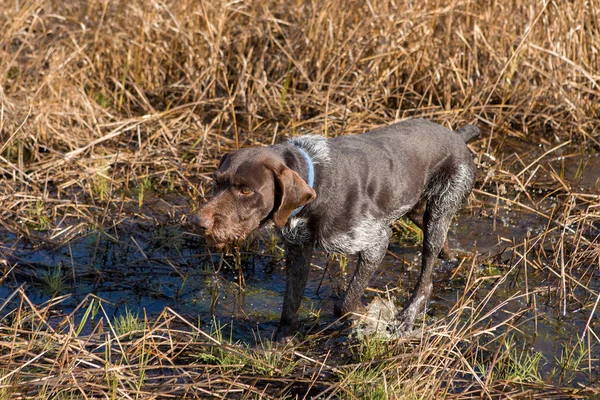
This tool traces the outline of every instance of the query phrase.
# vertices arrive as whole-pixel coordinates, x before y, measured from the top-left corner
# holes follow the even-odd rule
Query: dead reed
[[[132,315],[118,324],[103,311],[103,301],[91,295],[67,316],[59,312],[64,296],[36,305],[22,286],[0,301],[0,398],[274,398],[287,397],[354,398],[577,398],[598,396],[597,308],[599,300],[600,220],[598,168],[592,152],[600,150],[600,3],[596,0],[512,0],[487,2],[452,0],[411,2],[381,1],[217,1],[0,0],[0,235],[2,239],[0,285],[12,280],[24,267],[11,255],[19,246],[60,246],[95,231],[115,238],[117,228],[135,222],[138,226],[182,225],[205,195],[215,163],[223,152],[238,147],[271,143],[299,133],[315,132],[330,136],[363,132],[375,126],[418,115],[452,127],[474,121],[485,133],[473,146],[481,172],[469,208],[473,214],[500,222],[512,210],[535,216],[540,223],[523,238],[501,237],[505,254],[473,255],[451,275],[465,284],[447,318],[427,326],[420,337],[383,344],[375,341],[355,344],[344,357],[307,344],[276,351],[265,344],[250,348],[228,341],[218,328],[209,333],[169,308],[151,319]],[[580,311],[589,317],[585,326],[574,328],[571,342],[565,344],[563,359],[545,361],[557,367],[541,378],[542,361],[512,335],[528,332],[543,318],[541,302],[558,315]],[[502,304],[489,301],[496,292],[511,289]],[[328,343],[328,333],[315,334],[318,343]],[[61,283],[60,269],[58,276],[46,275],[47,282]],[[544,285],[528,284],[535,274]],[[485,264],[495,273],[482,273]]]

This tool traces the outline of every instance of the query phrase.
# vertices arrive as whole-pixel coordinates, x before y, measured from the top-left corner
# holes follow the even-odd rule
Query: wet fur
[[[439,255],[447,252],[446,236],[451,220],[471,190],[474,179],[474,166],[471,153],[465,144],[479,135],[479,130],[470,124],[453,132],[430,121],[417,119],[401,122],[363,134],[326,139],[320,136],[305,136],[294,138],[287,143],[264,148],[246,149],[230,154],[217,173],[233,182],[241,176],[247,176],[244,184],[255,185],[262,206],[253,209],[233,195],[229,196],[225,207],[233,208],[237,215],[222,217],[229,219],[219,227],[220,240],[226,237],[227,229],[231,230],[231,236],[249,233],[235,225],[240,216],[255,213],[254,221],[274,218],[286,245],[286,289],[277,337],[281,339],[291,337],[298,329],[297,314],[307,281],[313,249],[319,247],[327,251],[358,255],[358,262],[349,286],[334,310],[340,316],[356,310],[369,280],[385,255],[391,233],[391,223],[406,214],[424,231],[422,267],[421,275],[409,302],[397,318],[410,330],[417,314],[424,310],[432,290],[431,274],[433,266]],[[218,201],[212,200],[200,211],[201,223],[214,229],[214,213],[220,213]],[[314,192],[306,186],[308,167],[298,148],[305,150],[313,161],[315,176]],[[290,217],[287,201],[294,196],[298,199],[311,197],[298,214]],[[287,184],[278,184],[278,175],[287,169],[294,172],[296,188]],[[278,166],[271,175],[261,167],[261,162]],[[264,208],[272,203],[271,211]],[[227,192],[227,187],[218,190]]]

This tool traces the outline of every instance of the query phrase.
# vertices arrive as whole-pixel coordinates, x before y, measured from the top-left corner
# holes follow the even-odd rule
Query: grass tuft
[[[140,318],[138,313],[135,314],[126,308],[124,312],[116,317],[114,321],[114,327],[116,332],[118,336],[128,335],[128,339],[132,339],[134,333],[139,331],[143,331],[146,325],[145,321]]]

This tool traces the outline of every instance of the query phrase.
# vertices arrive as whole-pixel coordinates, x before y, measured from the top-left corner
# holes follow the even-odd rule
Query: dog
[[[340,136],[330,139],[315,134],[292,138],[287,143],[257,148],[245,148],[223,155],[213,178],[213,196],[198,212],[194,219],[198,228],[204,231],[208,240],[218,245],[241,241],[254,230],[272,221],[285,242],[286,270],[286,285],[280,322],[275,336],[277,340],[289,340],[298,330],[298,311],[306,285],[313,251],[317,247],[329,252],[358,255],[358,262],[346,291],[333,308],[338,317],[354,311],[361,305],[361,297],[370,279],[385,255],[392,232],[390,224],[405,215],[424,231],[421,274],[407,304],[397,317],[404,330],[411,330],[416,316],[424,310],[432,292],[432,269],[438,256],[449,256],[446,237],[452,219],[472,189],[475,173],[473,158],[467,144],[479,136],[479,129],[471,124],[453,131],[425,119],[413,119],[382,127],[363,134]]]

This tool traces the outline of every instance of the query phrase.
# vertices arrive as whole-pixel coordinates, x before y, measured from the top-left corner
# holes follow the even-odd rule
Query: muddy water
[[[104,306],[110,316],[116,316],[128,309],[141,315],[156,316],[167,306],[193,320],[198,319],[208,331],[214,319],[229,326],[235,341],[254,342],[256,336],[269,337],[276,328],[283,296],[285,276],[279,250],[268,251],[270,234],[263,232],[236,257],[223,256],[203,247],[203,241],[179,226],[145,226],[132,224],[108,235],[95,232],[62,246],[32,246],[7,233],[1,233],[2,253],[17,266],[0,288],[0,303],[22,284],[34,303],[42,304],[56,294],[69,294],[68,299],[60,303],[60,313],[70,313],[90,292],[105,300]],[[489,206],[463,210],[451,228],[450,245],[459,256],[478,256],[475,272],[479,277],[489,277],[489,282],[480,288],[476,298],[483,299],[500,277],[518,260],[511,248],[528,237],[534,237],[545,229],[548,220],[533,213],[516,212],[505,206],[495,210]],[[540,289],[535,306],[530,308],[524,298],[512,301],[490,317],[490,323],[503,321],[508,313],[528,309],[521,318],[519,340],[544,355],[546,371],[551,368],[565,345],[572,347],[582,334],[590,315],[590,305],[568,304],[568,314],[563,316],[555,294],[556,280],[551,273],[531,269],[528,274],[529,289]],[[301,312],[307,330],[320,330],[335,321],[332,314],[333,302],[351,274],[355,259],[345,259],[317,252]],[[418,277],[420,257],[419,245],[395,236],[366,296],[367,302],[377,293],[391,293],[399,308],[407,298]],[[443,319],[462,293],[468,266],[463,265],[457,270],[457,261],[439,262],[435,275],[435,290],[427,318]],[[573,188],[588,193],[599,193],[600,157],[585,157],[585,174],[580,173],[582,161],[575,159],[556,159],[550,163]],[[522,268],[517,268],[495,293],[486,309],[491,309],[511,296],[525,291]],[[596,293],[600,291],[600,275],[597,270],[588,281],[588,288]],[[55,294],[48,282],[53,273],[60,276],[61,285]],[[592,226],[586,235],[593,241],[600,233],[600,227]],[[593,348],[593,358],[600,358],[600,348]],[[600,316],[597,310],[593,320]]]
[[[0,298],[5,299],[18,285],[25,284],[26,291],[34,302],[41,303],[53,297],[44,275],[53,273],[59,264],[64,285],[58,294],[70,294],[69,299],[61,303],[61,311],[67,313],[77,306],[90,292],[105,300],[105,308],[112,317],[128,309],[141,315],[155,316],[168,306],[194,320],[198,318],[207,328],[215,317],[221,324],[231,325],[235,340],[252,342],[256,333],[268,338],[276,328],[283,296],[285,274],[279,256],[267,253],[261,241],[255,243],[264,253],[241,253],[242,272],[235,264],[235,258],[214,254],[202,253],[201,242],[174,228],[164,230],[162,238],[144,242],[145,234],[128,235],[121,233],[119,242],[93,234],[78,242],[57,248],[29,250],[25,247],[13,253],[13,259],[19,262],[12,279],[0,287]],[[534,215],[502,212],[496,217],[483,217],[471,211],[463,211],[451,229],[450,242],[455,252],[465,255],[478,253],[483,260],[488,256],[495,261],[491,267],[477,267],[480,275],[501,275],[514,261],[510,248],[514,239],[537,234],[547,222]],[[301,315],[307,321],[306,328],[316,330],[323,328],[335,320],[332,314],[333,301],[350,276],[355,260],[349,257],[344,274],[343,261],[319,252],[313,260],[314,265],[305,295]],[[589,317],[589,310],[580,310],[563,318],[554,304],[545,304],[543,295],[538,298],[537,320],[524,325],[522,329],[529,329],[528,343],[551,360],[553,356],[560,356],[561,343],[573,343],[575,331],[581,334]],[[382,294],[388,289],[400,307],[418,278],[420,255],[418,243],[403,242],[401,246],[395,238],[390,245],[388,255],[373,279],[366,297],[368,302],[378,292]],[[434,294],[429,313],[430,318],[443,318],[453,306],[456,298],[463,293],[464,273],[453,274],[457,266],[457,261],[443,261],[436,268]],[[498,290],[489,308],[525,289],[515,274],[515,280],[509,281]],[[528,282],[531,288],[553,285],[544,281],[549,275],[530,272]],[[498,316],[498,321],[505,317],[505,313],[527,307],[525,300],[509,303]],[[600,275],[597,280],[590,282],[589,288],[597,292],[600,288]],[[477,296],[482,299],[493,284],[492,280]],[[532,311],[525,314],[523,318],[534,317]]]

